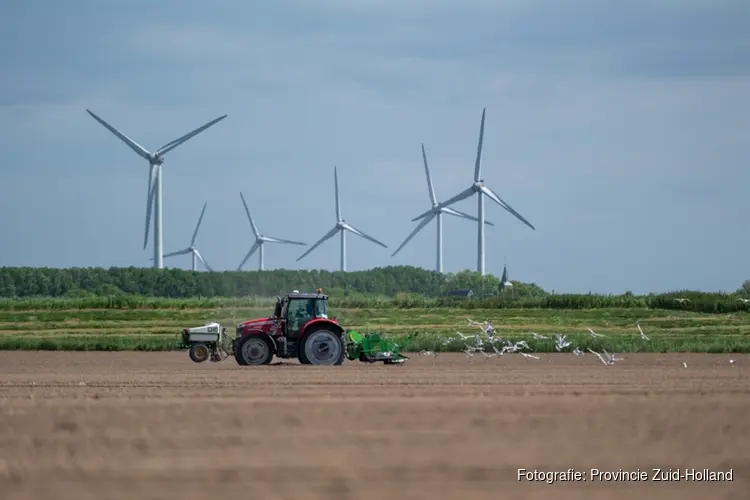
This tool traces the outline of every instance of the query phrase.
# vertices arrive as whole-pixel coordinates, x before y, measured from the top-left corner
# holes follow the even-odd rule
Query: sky
[[[416,224],[410,220],[431,207],[419,145],[424,143],[439,202],[471,186],[482,110],[487,110],[482,163],[484,182],[537,228],[534,232],[490,200],[486,200],[486,272],[500,276],[505,263],[511,278],[560,292],[643,293],[687,289],[734,291],[749,276],[746,191],[750,186],[750,4],[745,0],[559,0],[358,0],[278,0],[274,2],[171,0],[78,0],[74,2],[10,0],[0,3],[0,265],[59,267],[151,266],[153,236],[143,250],[148,164],[86,113],[88,108],[151,151],[223,114],[229,117],[166,154],[163,168],[164,252],[187,248],[203,204],[208,204],[196,243],[208,263],[216,270],[236,270],[254,240],[240,197],[242,191],[262,234],[313,244],[335,225],[333,170],[338,167],[343,217],[357,228],[387,244],[387,250],[350,233],[347,237],[347,269],[353,271],[392,264],[435,268],[436,227],[433,221],[394,257],[390,256]],[[444,272],[477,269],[477,223],[444,216]],[[339,269],[339,242],[335,237],[298,262],[304,246],[266,244],[265,269]],[[164,259],[165,266],[190,269],[189,255]],[[458,202],[454,208],[476,216],[476,200]],[[244,268],[257,268],[257,253]]]

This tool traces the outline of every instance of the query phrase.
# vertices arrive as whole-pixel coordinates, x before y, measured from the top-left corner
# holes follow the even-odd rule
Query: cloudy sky
[[[487,272],[499,275],[505,261],[512,279],[538,283],[549,290],[580,292],[665,291],[675,289],[735,290],[750,275],[747,191],[750,184],[750,8],[747,0],[630,0],[626,2],[513,0],[293,0],[269,2],[173,0],[116,2],[107,0],[13,0],[0,3],[0,202],[1,266],[149,266],[153,248],[142,249],[148,164],[88,115],[87,107],[151,151],[223,113],[228,118],[167,154],[164,166],[164,252],[187,247],[204,201],[209,203],[196,244],[215,269],[236,269],[254,240],[238,194],[243,192],[263,234],[314,243],[335,224],[333,167],[338,166],[343,218],[389,246],[385,249],[352,235],[347,238],[349,271],[391,264],[435,267],[435,224],[431,224],[394,257],[390,256],[416,224],[409,220],[430,207],[420,150],[424,142],[438,199],[446,199],[471,185],[482,108],[487,107],[483,162],[483,180],[538,229],[534,232],[488,200],[486,215],[496,225],[486,230]],[[451,217],[444,220],[444,267],[449,272],[476,268],[476,223]],[[339,268],[339,242],[333,238],[298,263],[303,247],[267,245],[266,268]],[[165,260],[165,265],[188,268],[191,260],[185,256]],[[457,203],[456,208],[476,215],[475,200]],[[254,256],[245,267],[258,266]]]

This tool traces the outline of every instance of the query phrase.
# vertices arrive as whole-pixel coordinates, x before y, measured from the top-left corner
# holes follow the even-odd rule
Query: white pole
[[[483,194],[480,190],[477,194],[478,196],[478,253],[477,270],[481,276],[485,275],[485,251],[484,218],[484,201]]]
[[[162,186],[162,165],[157,165],[156,172],[156,204],[154,216],[154,255],[155,267],[159,269],[163,269],[163,234],[162,221],[163,223],[162,212],[163,207],[162,204]]]
[[[192,261],[192,271],[196,271],[197,270],[196,265],[196,256],[194,251],[191,251]]]
[[[442,242],[442,213],[438,212],[436,216],[437,232],[437,255],[436,270],[440,273],[444,272],[443,271]]]
[[[340,271],[346,271],[346,238],[345,233],[347,232],[343,229],[341,229],[340,240],[340,249],[341,253],[340,260]]]
[[[264,270],[264,241],[261,241],[259,247],[259,270],[262,271]]]

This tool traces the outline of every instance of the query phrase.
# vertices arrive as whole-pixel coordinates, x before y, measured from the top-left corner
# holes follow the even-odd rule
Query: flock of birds
[[[442,345],[446,346],[455,342],[463,342],[465,346],[464,352],[468,359],[476,354],[481,354],[486,359],[513,353],[517,353],[526,358],[540,360],[539,356],[531,354],[532,350],[525,340],[513,342],[498,336],[495,329],[489,321],[479,322],[467,318],[469,327],[478,327],[481,332],[473,335],[466,335],[456,330],[456,336],[450,337],[439,336]],[[590,348],[586,349],[593,354],[605,365],[612,365],[624,359],[609,353],[603,348],[601,353],[595,351]],[[559,352],[563,352],[572,346],[572,342],[565,335],[555,334],[555,349]],[[641,339],[645,341],[651,340],[644,332],[639,323],[636,323]],[[529,333],[534,339],[543,340],[550,339],[550,337],[533,332]],[[578,356],[586,355],[584,351],[574,346],[570,352]],[[606,336],[595,332],[592,328],[587,328],[590,336],[596,338]],[[435,351],[422,350],[418,354],[428,356],[436,356]],[[492,350],[486,351],[488,345]]]

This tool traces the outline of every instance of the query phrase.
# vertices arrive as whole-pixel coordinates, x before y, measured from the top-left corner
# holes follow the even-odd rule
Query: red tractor
[[[341,365],[347,356],[347,335],[335,318],[329,318],[327,312],[327,298],[319,288],[316,293],[300,293],[295,291],[282,298],[278,296],[273,316],[245,321],[237,325],[234,346],[234,355],[239,365],[266,365],[270,363],[274,355],[286,359],[297,357],[302,364],[319,365]]]

